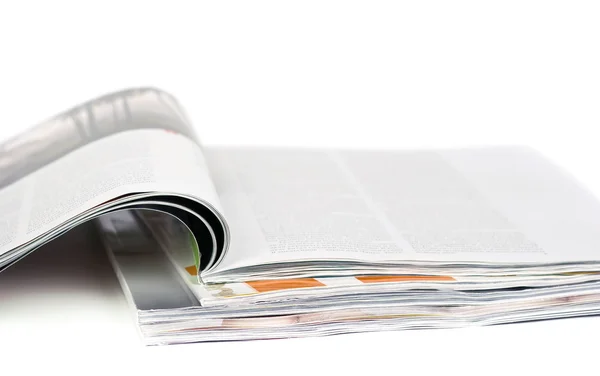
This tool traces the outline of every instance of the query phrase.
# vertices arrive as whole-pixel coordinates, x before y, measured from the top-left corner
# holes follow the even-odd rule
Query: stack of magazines
[[[256,147],[203,147],[184,111],[171,95],[153,88],[137,88],[110,94],[76,107],[0,145],[0,268],[8,267],[37,248],[84,222],[93,220],[132,307],[146,345],[194,342],[283,338],[384,330],[466,327],[600,314],[600,202],[566,173],[531,148],[512,146],[435,150],[342,150]]]

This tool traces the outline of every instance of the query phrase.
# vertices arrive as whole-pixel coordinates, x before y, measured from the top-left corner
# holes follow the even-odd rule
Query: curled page
[[[192,232],[204,257],[197,264],[198,269],[209,269],[218,263],[225,254],[229,238],[228,229],[220,209],[220,203],[210,177],[199,140],[184,113],[173,97],[162,91],[151,88],[141,88],[116,92],[77,106],[47,121],[0,145],[0,208],[5,214],[0,224],[0,269],[8,266],[43,244],[83,222],[115,210],[145,208],[166,212],[178,217]]]

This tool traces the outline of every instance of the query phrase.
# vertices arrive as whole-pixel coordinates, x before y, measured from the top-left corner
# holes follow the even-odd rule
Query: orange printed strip
[[[245,283],[260,293],[280,290],[291,289],[314,287],[318,287],[325,286],[324,284],[312,278],[301,278],[297,279],[275,280],[268,280],[250,281]]]
[[[185,267],[185,269],[189,274],[193,276],[197,276],[197,269],[195,265],[191,265],[193,266],[189,266]]]
[[[408,282],[412,281],[427,282],[450,281],[455,281],[454,277],[446,276],[441,276],[419,275],[392,275],[388,276],[384,275],[377,276],[356,276],[355,278],[364,283],[371,283],[394,282]]]

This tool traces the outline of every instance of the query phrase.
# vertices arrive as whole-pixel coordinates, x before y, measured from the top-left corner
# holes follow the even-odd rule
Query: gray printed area
[[[81,147],[112,134],[137,129],[161,129],[182,134],[197,142],[197,138],[190,123],[177,102],[171,95],[153,88],[138,88],[112,93],[75,107],[40,124],[11,139],[0,144],[0,190],[46,165]]]

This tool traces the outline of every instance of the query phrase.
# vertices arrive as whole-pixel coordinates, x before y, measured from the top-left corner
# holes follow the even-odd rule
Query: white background
[[[599,148],[596,130],[600,124],[600,5],[594,1],[485,1],[335,2],[323,1],[163,2],[105,2],[14,2],[0,5],[0,135],[3,140],[69,107],[107,92],[131,86],[157,86],[174,94],[186,108],[204,143],[263,144],[312,146],[329,145],[360,147],[444,147],[514,143],[535,146],[574,174],[596,193],[600,194]],[[558,371],[597,370],[597,339],[600,332],[600,317],[460,330],[379,333],[308,339],[143,348],[137,339],[134,323],[104,255],[86,245],[83,234],[80,240],[60,241],[0,275],[0,345],[3,374],[15,366],[54,374],[54,368],[74,368],[82,373],[134,371],[218,374],[320,374],[319,370],[334,374],[429,374],[472,374]]]

